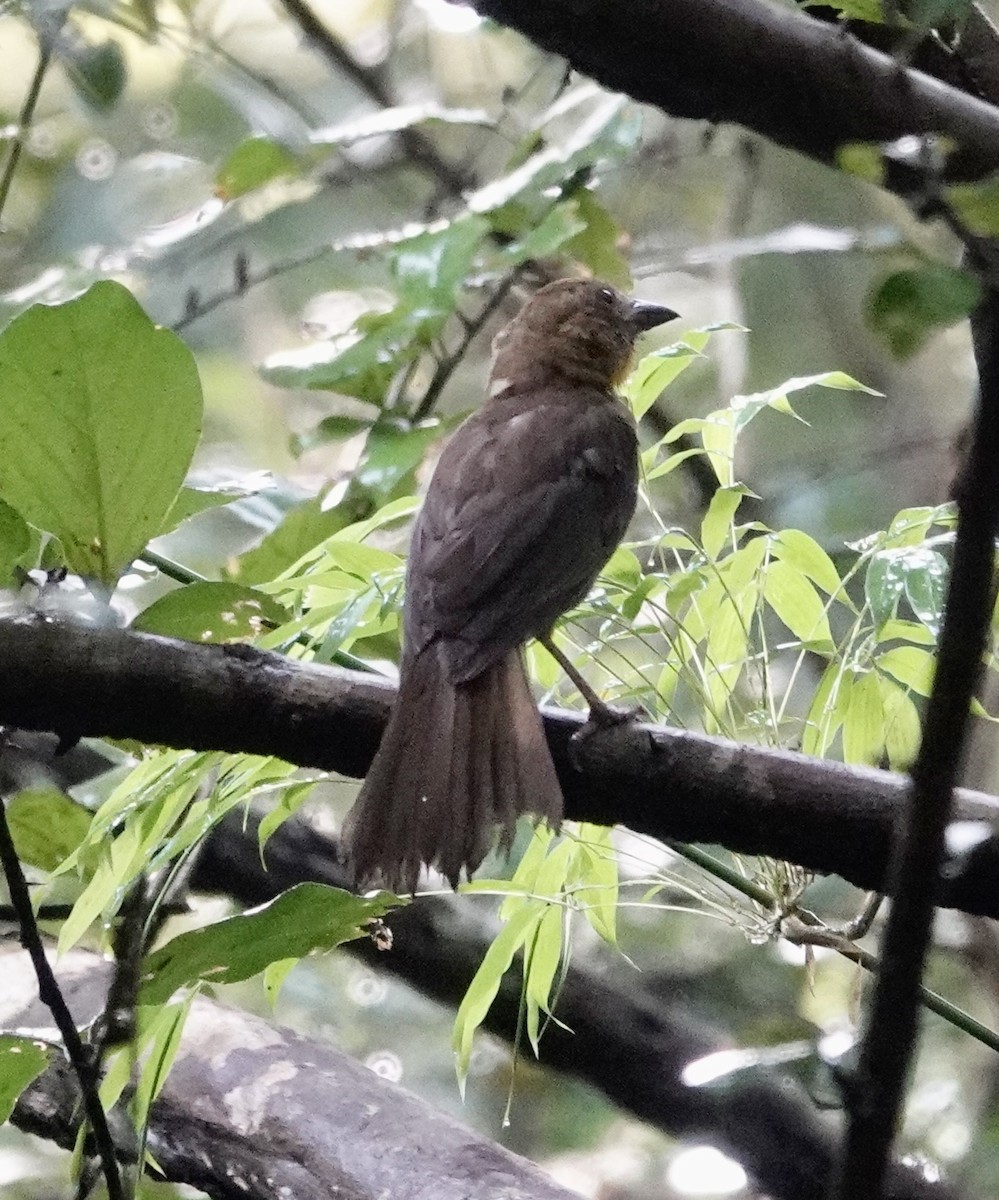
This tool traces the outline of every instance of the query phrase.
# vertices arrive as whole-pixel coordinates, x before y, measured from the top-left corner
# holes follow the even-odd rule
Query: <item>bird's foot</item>
[[[601,732],[646,718],[648,715],[642,706],[636,705],[625,708],[612,706],[601,700],[594,698],[590,705],[588,719],[571,737],[569,747],[570,756],[575,766],[580,767],[578,753],[590,739]]]

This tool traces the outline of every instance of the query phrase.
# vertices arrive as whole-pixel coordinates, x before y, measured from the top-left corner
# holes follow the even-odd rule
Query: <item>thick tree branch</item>
[[[568,1028],[550,1025],[542,1042],[542,1064],[571,1073],[598,1087],[617,1105],[673,1136],[707,1138],[742,1163],[768,1195],[785,1200],[824,1200],[834,1155],[834,1134],[801,1089],[786,1073],[746,1072],[712,1086],[697,1087],[685,1081],[684,1070],[693,1062],[732,1046],[730,1036],[690,1018],[687,1002],[665,983],[649,992],[641,975],[621,960],[611,960],[615,970],[597,969],[577,955],[559,996],[557,1014]],[[347,943],[343,948],[378,969],[390,971],[450,1008],[459,1004],[496,931],[494,923],[480,915],[469,897],[425,897],[387,918],[393,932],[393,950],[381,953],[368,941]],[[225,892],[248,905],[260,904],[297,883],[311,880],[344,887],[346,873],[337,865],[331,841],[303,820],[288,820],[268,841],[262,863],[254,820],[247,827],[235,813],[207,842],[192,883],[200,890]],[[516,968],[503,982],[497,1000],[486,1019],[486,1028],[509,1041],[515,1036],[522,982]],[[896,1200],[951,1196],[949,1187],[927,1183],[918,1173],[898,1165],[891,1169]]]
[[[532,1164],[443,1115],[325,1043],[302,1038],[267,1021],[200,998],[192,1005],[175,1064],[153,1109],[147,1146],[168,1179],[202,1188],[217,1200],[272,1200],[283,1195],[299,1200],[370,1200],[389,1195],[397,1200],[572,1200],[572,1196]],[[79,1098],[71,1075],[57,1067],[37,1080],[19,1100],[12,1119],[22,1128],[72,1147],[78,1117],[73,1114]],[[98,955],[74,950],[59,960],[59,981],[79,1023],[91,1021],[100,1011],[109,971]],[[0,1000],[0,1027],[28,1034],[49,1024],[43,1009],[22,999],[30,991],[31,967],[26,955],[8,950],[0,956],[5,984]]]
[[[392,683],[367,675],[294,661],[244,645],[205,646],[131,632],[34,618],[0,621],[0,724],[58,732],[68,739],[86,735],[131,738],[171,746],[276,755],[294,763],[361,777],[370,765],[394,695]],[[737,852],[770,855],[842,877],[868,890],[885,890],[891,839],[904,811],[907,783],[901,776],[811,759],[799,754],[757,748],[669,728],[629,725],[592,737],[576,748],[571,740],[584,721],[583,715],[548,709],[545,728],[572,819],[619,824],[664,840],[720,843]],[[940,902],[975,914],[999,916],[999,845],[989,836],[964,857],[950,863]],[[999,816],[999,801],[983,793],[960,791],[957,812],[963,820],[991,823]]]
[[[766,0],[631,0],[613,5],[602,0],[469,0],[477,12],[508,25],[608,87],[657,106],[674,116],[736,123],[824,163],[834,163],[838,148],[846,143],[888,141],[912,133],[945,134],[957,148],[946,169],[953,178],[979,178],[993,171],[999,161],[999,110],[920,71],[903,69],[894,59],[856,40],[843,25],[830,25]]]

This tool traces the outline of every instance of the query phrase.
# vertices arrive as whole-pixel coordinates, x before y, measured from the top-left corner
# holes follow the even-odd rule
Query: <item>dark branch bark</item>
[[[844,143],[888,141],[912,133],[944,133],[957,147],[946,168],[953,178],[979,178],[994,170],[999,159],[999,110],[920,71],[903,69],[890,57],[856,40],[843,25],[833,26],[765,0],[632,0],[612,5],[603,0],[469,0],[478,13],[508,25],[608,87],[657,106],[673,116],[739,124],[828,165]]]
[[[148,1148],[168,1179],[201,1188],[216,1200],[268,1200],[285,1195],[300,1200],[374,1200],[385,1195],[400,1200],[572,1200],[572,1196],[530,1163],[441,1114],[325,1043],[305,1039],[264,1020],[200,998],[193,1005],[175,1064],[152,1111]],[[19,1100],[13,1119],[20,1127],[70,1147],[74,1142],[79,1094],[70,1072],[57,1068],[44,1074]],[[88,1022],[100,1011],[109,973],[99,956],[75,950],[59,960],[60,984],[79,1023]],[[0,998],[0,1027],[26,1033],[49,1026],[48,1016],[38,1003],[26,1007],[16,998],[29,992],[33,976],[26,954],[9,950],[2,957],[5,986]]]
[[[999,521],[999,294],[990,289],[972,321],[980,387],[971,448],[958,495],[960,515],[935,679],[918,758],[913,767],[911,800],[889,875],[893,903],[881,948],[881,967],[853,1088],[850,1121],[837,1197],[847,1200],[863,1190],[875,1200],[882,1195],[881,1187],[917,1036],[918,992],[931,935],[945,836],[968,723],[970,702],[979,676],[995,594],[995,539]]]
[[[370,765],[394,695],[393,684],[368,675],[297,662],[244,645],[206,646],[124,631],[30,618],[0,622],[0,724],[58,732],[68,739],[86,735],[128,738],[180,747],[275,755],[294,763],[361,778]],[[819,872],[838,874],[861,888],[884,891],[892,836],[904,810],[907,783],[901,776],[811,759],[796,753],[760,749],[670,728],[639,725],[618,727],[574,747],[571,740],[585,719],[580,715],[549,709],[545,728],[572,819],[619,824],[664,840],[721,843],[735,851],[783,858]],[[999,845],[989,837],[965,857],[950,864],[939,903],[980,915],[999,916]],[[990,795],[961,790],[956,813],[963,819],[993,823],[999,815],[999,801]]]

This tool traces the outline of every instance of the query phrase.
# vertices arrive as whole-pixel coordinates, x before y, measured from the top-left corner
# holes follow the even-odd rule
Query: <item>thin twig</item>
[[[43,82],[51,61],[52,53],[51,39],[42,33],[40,53],[33,77],[19,116],[17,126],[12,138],[0,180],[0,216],[4,210],[18,163],[26,142]]]
[[[960,516],[933,691],[929,701],[921,746],[912,774],[910,806],[902,836],[894,851],[888,890],[894,897],[882,944],[881,967],[851,1095],[849,1124],[834,1197],[844,1200],[860,1195],[877,1200],[881,1195],[916,1038],[920,982],[930,940],[944,844],[974,690],[978,681],[994,597],[994,541],[999,523],[999,490],[995,472],[999,454],[999,293],[990,288],[971,322],[979,374],[979,396],[970,455],[958,498]]]
[[[457,348],[440,361],[426,390],[412,417],[415,422],[425,419],[432,411],[451,376],[466,354],[472,342],[489,320],[502,304],[520,276],[522,268],[518,267],[508,273],[476,316],[463,322],[463,335]]]
[[[80,1036],[47,958],[32,907],[29,892],[16,851],[8,823],[4,802],[0,797],[0,860],[6,877],[12,905],[17,915],[21,944],[31,958],[39,986],[39,997],[49,1009],[63,1040],[68,1057],[79,1082],[85,1109],[93,1134],[110,1200],[126,1200],[113,1140],[99,1094],[99,1081],[95,1062]]]
[[[373,101],[383,108],[392,107],[395,102],[379,75],[356,60],[347,49],[323,24],[303,0],[280,0],[281,4],[315,48],[339,71],[344,74]],[[430,139],[418,130],[409,128],[399,131],[398,135],[409,158],[432,175],[439,187],[452,198],[458,198],[470,181],[464,173],[442,157]]]

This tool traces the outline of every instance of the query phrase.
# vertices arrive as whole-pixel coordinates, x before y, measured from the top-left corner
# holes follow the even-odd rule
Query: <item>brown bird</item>
[[[633,420],[613,390],[627,371],[638,335],[678,316],[664,306],[629,299],[600,281],[562,280],[541,288],[497,337],[487,403],[455,432],[442,454],[414,529],[408,562],[401,666],[397,699],[377,755],[344,828],[343,842],[359,884],[380,880],[393,890],[415,891],[422,864],[436,865],[455,887],[463,869],[471,873],[487,854],[497,824],[508,848],[520,813],[530,812],[557,828],[562,816],[562,795],[520,655],[522,643],[536,637],[553,652],[589,700],[597,722],[609,714],[550,640],[558,616],[581,601],[625,532],[636,505],[638,443]]]

